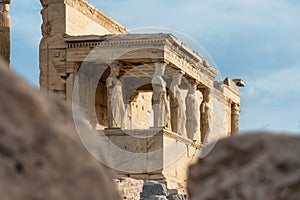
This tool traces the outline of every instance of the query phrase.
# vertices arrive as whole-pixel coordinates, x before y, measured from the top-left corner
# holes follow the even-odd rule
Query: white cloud
[[[292,99],[299,100],[299,105],[300,103],[300,65],[295,67],[290,67],[284,68],[269,74],[262,74],[258,79],[254,79],[254,80],[250,82],[249,88],[246,91],[245,95],[249,95],[247,96],[252,97],[259,93],[261,97],[262,93],[265,93],[271,95],[278,100],[287,99]],[[275,99],[270,99],[271,102]]]
[[[244,28],[248,29],[252,27],[263,29],[266,27],[272,27],[275,29],[283,29],[282,25],[287,26],[294,25],[294,21],[299,22],[299,5],[298,7],[288,1],[276,0],[267,0],[263,1],[255,0],[246,0],[242,1],[238,0],[231,0],[223,1],[219,0],[205,1],[198,0],[176,1],[172,1],[168,0],[164,1],[158,0],[147,1],[133,0],[123,1],[115,0],[108,3],[103,1],[93,0],[92,2],[99,5],[100,10],[102,6],[111,16],[119,19],[124,23],[131,26],[158,26],[158,25],[183,29],[189,33],[202,33],[216,35],[216,32],[221,31],[230,33],[234,33]]]
[[[258,129],[267,130],[288,131],[296,133],[299,133],[300,119],[300,112],[299,114],[300,106],[300,65],[293,67],[289,67],[281,69],[269,74],[264,74],[248,83],[247,87],[242,91],[242,103],[241,124],[244,130],[253,130]]]

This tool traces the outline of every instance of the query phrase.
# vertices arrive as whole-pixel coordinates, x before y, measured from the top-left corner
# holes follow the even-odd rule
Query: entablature
[[[208,65],[202,56],[188,47],[188,46],[178,40],[177,38],[170,34],[159,33],[157,34],[134,34],[112,35],[99,36],[95,35],[83,36],[70,36],[66,35],[64,40],[67,44],[68,49],[67,54],[67,60],[72,60],[76,59],[77,62],[84,61],[91,52],[95,55],[100,54],[98,55],[110,54],[107,52],[124,52],[125,55],[120,55],[118,59],[129,64],[135,65],[150,64],[156,62],[165,62],[175,69],[183,71],[186,75],[188,77],[192,78],[208,87],[213,87],[213,83],[218,71],[214,68]],[[90,56],[88,61],[97,62],[101,62],[98,56]],[[114,61],[112,57],[110,61]],[[148,75],[152,77],[152,74]]]

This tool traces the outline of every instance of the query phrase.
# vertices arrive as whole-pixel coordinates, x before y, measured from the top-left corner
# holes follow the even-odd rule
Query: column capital
[[[155,69],[156,68],[161,68],[161,67],[165,68],[167,65],[168,64],[162,61],[156,61],[158,62],[154,62]]]
[[[0,0],[0,4],[10,4],[11,2],[11,0]]]
[[[175,69],[171,71],[171,73],[172,77],[181,76],[185,74],[182,70],[175,70]]]
[[[196,79],[188,77],[187,79],[186,77],[187,82],[192,86],[197,86],[198,85],[198,81]]]

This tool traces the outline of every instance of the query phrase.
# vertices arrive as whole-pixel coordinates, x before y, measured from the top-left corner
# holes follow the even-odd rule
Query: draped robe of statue
[[[171,125],[172,131],[179,134],[184,136],[186,135],[185,128],[185,114],[183,106],[183,102],[179,87],[180,83],[181,85],[182,74],[178,74],[174,76],[172,82],[170,86],[170,101],[171,121]]]
[[[166,83],[162,77],[164,73],[165,69],[165,65],[164,64],[156,63],[155,66],[156,67],[156,71],[153,77],[152,82],[153,91],[152,100],[152,106],[154,113],[154,127],[167,127],[169,122],[169,109],[168,105],[166,87]]]
[[[198,98],[196,94],[196,86],[193,85],[192,87],[190,84],[189,89],[186,98],[186,127],[187,137],[192,140],[200,140],[200,103],[201,103],[198,99]]]
[[[209,96],[207,96],[205,101],[203,102],[201,110],[202,126],[203,136],[206,138],[203,138],[204,143],[206,143],[206,141],[210,132],[211,132],[211,106],[209,98]]]
[[[119,69],[120,68],[116,67],[115,68],[111,68],[111,73],[106,82],[107,82],[108,100],[108,108],[109,114],[108,119],[109,117],[108,126],[110,128],[123,128],[124,126],[125,112],[125,108],[123,96],[123,92],[121,80],[120,82],[117,77],[119,74]]]

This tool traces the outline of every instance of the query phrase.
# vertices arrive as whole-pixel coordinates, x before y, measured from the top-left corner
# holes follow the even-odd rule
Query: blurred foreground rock
[[[190,167],[188,186],[191,200],[276,200],[300,200],[300,137],[279,135],[259,134],[254,135],[244,135],[220,141],[206,158],[200,160],[194,165]]]
[[[64,105],[50,96],[42,93],[31,87],[24,81],[9,71],[1,63],[0,70],[0,166],[0,188],[1,200],[82,200],[87,199],[96,200],[114,200],[119,199],[115,186],[109,172],[99,163],[91,157],[80,142],[74,127],[71,111]]]

